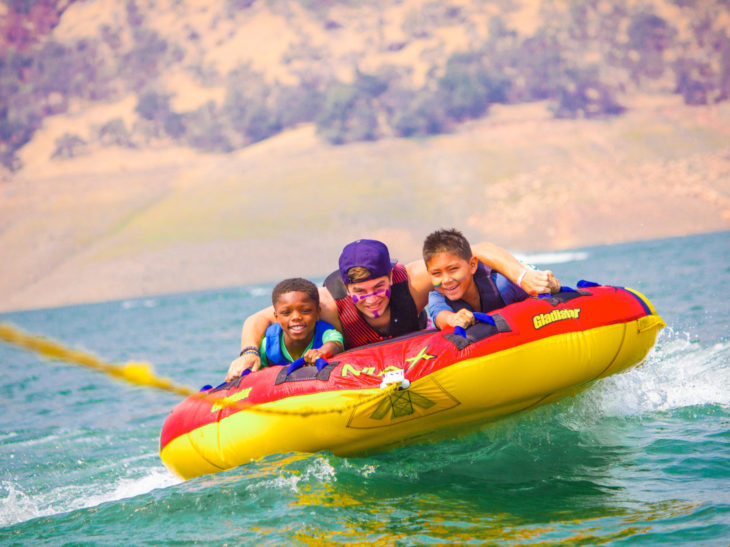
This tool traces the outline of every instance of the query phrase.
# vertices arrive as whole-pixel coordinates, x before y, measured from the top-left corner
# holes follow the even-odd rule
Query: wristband
[[[258,348],[254,346],[245,346],[241,351],[239,355],[239,356],[243,356],[246,353],[254,353],[258,356],[260,356],[260,352]]]
[[[520,275],[517,280],[517,283],[518,287],[522,288],[521,285],[522,282],[527,272],[526,268]]]

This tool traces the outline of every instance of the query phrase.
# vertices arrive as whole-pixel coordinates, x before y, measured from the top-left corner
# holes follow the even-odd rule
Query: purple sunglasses
[[[380,289],[373,292],[363,295],[350,295],[352,300],[355,304],[368,298],[374,296],[379,296],[385,294],[386,297],[389,298],[391,294],[390,288],[385,289]]]

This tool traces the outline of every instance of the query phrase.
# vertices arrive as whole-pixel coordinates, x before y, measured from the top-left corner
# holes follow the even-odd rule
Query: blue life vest
[[[480,263],[474,275],[474,279],[480,296],[481,309],[473,310],[465,301],[461,299],[454,301],[445,299],[455,312],[465,308],[473,312],[478,312],[487,313],[496,309],[504,307],[505,303],[494,281],[491,276],[492,270]]]
[[[291,362],[283,354],[281,341],[282,337],[282,328],[277,322],[268,327],[265,334],[266,342],[266,357],[269,364],[286,365]],[[311,347],[314,349],[320,348],[323,344],[323,336],[326,331],[335,327],[324,321],[318,320],[315,325],[315,332],[313,341]]]

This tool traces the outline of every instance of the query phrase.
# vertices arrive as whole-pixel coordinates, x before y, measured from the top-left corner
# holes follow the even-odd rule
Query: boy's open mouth
[[[457,284],[455,285],[450,287],[446,287],[442,285],[441,288],[444,292],[448,294],[452,294],[457,293],[461,285]]]

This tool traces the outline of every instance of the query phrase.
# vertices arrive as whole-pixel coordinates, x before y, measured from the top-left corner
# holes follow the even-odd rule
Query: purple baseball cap
[[[380,241],[367,239],[360,239],[346,245],[343,250],[339,258],[339,268],[340,276],[344,284],[348,284],[352,283],[347,273],[350,268],[357,267],[363,267],[368,269],[371,273],[370,277],[358,281],[365,281],[383,276],[388,275],[397,261],[391,262],[389,252],[387,246]]]

